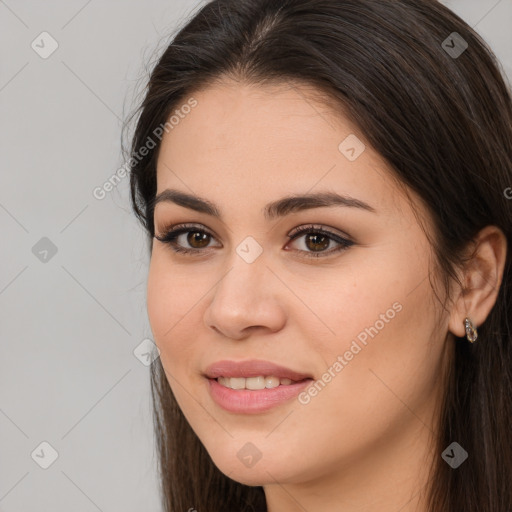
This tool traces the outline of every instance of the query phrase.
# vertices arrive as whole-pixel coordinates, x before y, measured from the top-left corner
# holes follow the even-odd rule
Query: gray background
[[[1,142],[0,187],[0,228],[2,235],[0,263],[0,503],[0,512],[63,511],[160,511],[150,401],[149,370],[144,340],[152,337],[146,312],[146,277],[148,262],[144,235],[130,211],[127,177],[101,201],[92,196],[94,188],[102,186],[123,164],[120,148],[121,121],[133,110],[152,64],[176,29],[203,2],[170,0],[132,1],[109,0],[28,2],[0,1],[0,138]],[[453,0],[444,2],[488,40],[512,82],[512,0]],[[40,52],[50,49],[50,40],[38,37],[45,30],[60,46],[45,60],[30,46],[34,40]],[[47,442],[59,455],[46,470],[40,466],[52,462],[52,448],[40,443]]]

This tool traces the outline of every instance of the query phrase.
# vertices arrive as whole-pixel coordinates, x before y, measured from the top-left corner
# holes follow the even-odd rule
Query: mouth
[[[216,404],[225,410],[233,413],[248,414],[260,413],[284,404],[296,396],[313,381],[312,376],[266,361],[252,360],[239,362],[231,361],[220,361],[208,367],[204,375],[207,379],[210,396]]]

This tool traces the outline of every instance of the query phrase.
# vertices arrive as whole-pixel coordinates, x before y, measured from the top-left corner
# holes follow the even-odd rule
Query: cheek
[[[306,280],[295,276],[293,289],[299,297],[303,298],[302,313],[294,315],[294,321],[300,322],[300,330],[315,350],[320,353],[340,354],[349,349],[352,340],[358,336],[364,342],[366,329],[377,323],[378,331],[385,330],[398,314],[404,295],[403,289],[407,288],[410,277],[405,274],[389,255],[370,259],[361,251],[344,261],[343,266],[317,273]]]
[[[338,277],[326,286],[310,287],[308,307],[317,313],[322,322],[310,314],[301,316],[299,329],[309,340],[309,350],[319,356],[319,361],[337,377],[332,379],[325,373],[325,380],[334,381],[328,387],[341,393],[342,402],[357,408],[360,403],[375,407],[391,393],[379,380],[379,376],[392,387],[406,395],[414,392],[410,383],[418,382],[417,392],[422,392],[420,388],[431,384],[429,375],[436,375],[442,343],[432,338],[437,314],[428,277],[428,260],[424,255],[420,258],[416,253],[405,245],[399,251],[395,245],[373,251],[371,260],[356,254],[347,267],[347,271],[331,272]],[[354,404],[354,388],[366,398],[358,397]],[[331,398],[328,393],[322,392],[323,396]]]
[[[200,345],[201,341],[205,305],[211,297],[207,293],[215,284],[216,276],[209,276],[207,272],[196,269],[194,265],[181,265],[174,263],[165,250],[154,250],[150,264],[147,283],[147,312],[155,343],[159,349],[161,362],[168,376],[168,380],[178,400],[182,389],[173,379],[182,384],[192,379],[196,382],[198,369],[197,365],[198,355],[202,353]]]
[[[162,343],[167,330],[173,326],[173,320],[172,316],[175,314],[173,295],[171,291],[173,287],[167,274],[162,271],[158,256],[153,254],[150,265],[147,284],[147,308],[148,316],[153,334],[158,346]]]
[[[187,347],[191,347],[190,333],[194,332],[190,325],[191,318],[197,313],[194,309],[194,303],[198,309],[198,298],[197,286],[187,280],[183,274],[173,268],[172,264],[159,254],[154,251],[150,264],[147,285],[147,312],[155,343],[159,349],[162,364],[168,373],[177,376],[180,371],[180,365],[176,363],[186,357]]]
[[[162,343],[172,339],[176,339],[176,331],[182,328],[181,323],[190,315],[194,314],[193,306],[198,304],[203,289],[200,284],[200,278],[173,264],[163,250],[154,250],[150,264],[147,283],[147,306],[148,316],[154,336]]]

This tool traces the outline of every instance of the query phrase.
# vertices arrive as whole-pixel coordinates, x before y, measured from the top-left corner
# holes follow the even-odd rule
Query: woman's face
[[[173,244],[192,253],[174,252],[172,245],[154,239],[148,282],[148,315],[163,367],[180,408],[219,469],[232,479],[251,485],[310,482],[335,477],[350,468],[351,478],[393,466],[408,479],[424,461],[426,442],[434,427],[434,409],[439,399],[443,366],[446,361],[448,318],[434,297],[429,278],[431,248],[408,202],[391,177],[385,162],[364,141],[364,134],[346,120],[330,112],[303,87],[258,87],[226,82],[193,95],[195,107],[181,109],[162,141],[157,168],[157,196],[169,189],[197,197],[213,205],[218,216],[165,198],[156,204],[154,218],[156,235],[163,237],[170,226],[187,223],[189,231],[177,235]],[[302,199],[266,210],[267,206],[288,197],[334,193],[347,199],[331,204]],[[207,377],[209,367],[220,361],[232,361],[235,367],[219,365],[217,375],[236,378],[219,383]],[[294,371],[294,383],[308,376],[309,380],[290,384],[278,369],[266,368],[265,362]],[[235,388],[268,386],[263,390],[226,388],[226,384]]]

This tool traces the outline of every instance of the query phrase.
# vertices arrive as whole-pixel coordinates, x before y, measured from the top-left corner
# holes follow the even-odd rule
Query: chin
[[[245,453],[238,454],[239,450],[233,450],[233,457],[227,458],[228,450],[218,454],[214,453],[210,455],[216,467],[225,475],[231,479],[242,484],[250,486],[261,486],[271,484],[278,482],[291,482],[297,478],[297,467],[293,467],[285,458],[280,456],[277,447],[273,454],[278,456],[271,459],[264,460],[264,458],[250,460],[249,458],[245,458]]]
[[[217,466],[222,473],[231,479],[241,484],[249,486],[261,486],[275,484],[276,481],[281,482],[282,480],[279,475],[271,471],[269,473],[262,467],[244,468],[228,466],[226,471],[221,467]]]

